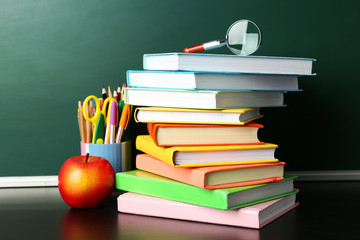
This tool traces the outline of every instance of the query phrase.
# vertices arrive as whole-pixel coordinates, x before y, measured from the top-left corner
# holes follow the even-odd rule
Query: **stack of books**
[[[125,103],[138,106],[135,111],[135,121],[147,124],[148,135],[139,135],[136,140],[136,148],[144,153],[136,155],[136,170],[116,174],[116,187],[127,192],[118,197],[118,208],[119,212],[254,228],[260,228],[292,209],[298,204],[295,199],[297,191],[293,183],[295,176],[284,175],[284,163],[275,158],[276,144],[267,143],[258,138],[258,132],[263,126],[253,121],[262,117],[259,110],[263,107],[284,106],[284,92],[298,91],[298,77],[302,75],[311,75],[313,59],[203,54],[180,53],[144,54],[144,71],[127,71],[127,81],[129,88],[125,89]]]

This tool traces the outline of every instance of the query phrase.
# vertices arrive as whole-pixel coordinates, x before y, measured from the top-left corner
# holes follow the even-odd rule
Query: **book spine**
[[[164,148],[158,147],[152,142],[147,141],[147,140],[140,136],[139,135],[136,139],[136,149],[137,149],[154,157],[172,166],[174,166],[173,157],[174,151],[171,150],[173,149],[168,148]]]
[[[205,178],[206,172],[195,168],[176,168],[165,163],[150,156],[146,154],[138,154],[136,157],[136,168],[145,171],[152,173],[172,179],[178,181],[185,183],[202,188],[205,188]]]

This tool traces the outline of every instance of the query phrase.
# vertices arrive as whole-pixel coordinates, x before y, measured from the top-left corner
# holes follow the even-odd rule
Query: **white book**
[[[148,106],[165,107],[186,108],[211,109],[241,108],[258,107],[265,107],[284,106],[284,92],[266,91],[209,91],[173,90],[158,89],[144,88],[125,88],[124,94],[125,96],[124,100],[126,104],[138,106]]]
[[[298,75],[280,75],[258,74],[243,74],[221,73],[199,72],[177,71],[152,71],[130,70],[127,73],[127,85],[131,87],[149,88],[170,89],[208,90],[241,90],[282,91],[299,91],[298,82]]]
[[[233,55],[211,54],[185,53],[159,53],[157,54],[145,54],[143,57],[143,68],[146,70],[171,70],[217,72],[242,73],[248,73],[279,74],[302,75],[312,75],[312,65],[315,59],[307,58],[274,57],[264,56],[243,56]]]

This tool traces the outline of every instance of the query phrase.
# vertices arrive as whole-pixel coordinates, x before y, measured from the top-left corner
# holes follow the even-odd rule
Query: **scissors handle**
[[[100,114],[100,103],[97,97],[93,95],[89,95],[85,100],[83,104],[83,110],[82,108],[84,118],[89,121],[95,126],[96,126],[98,118]],[[92,98],[95,102],[95,114],[90,118],[87,113],[86,110],[88,104],[91,99],[92,101]]]
[[[111,101],[115,101],[117,105],[117,102],[115,98],[109,97],[104,100],[103,105],[101,111],[101,112],[104,116],[104,122],[107,123],[109,121],[108,116],[110,112],[109,110],[110,110],[110,103]],[[105,111],[108,110],[108,112]],[[109,108],[108,107],[109,105]]]

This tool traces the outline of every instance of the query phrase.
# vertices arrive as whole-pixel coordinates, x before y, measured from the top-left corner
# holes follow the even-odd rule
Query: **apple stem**
[[[86,153],[86,157],[85,162],[87,162],[89,157],[89,153]]]

